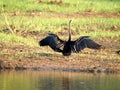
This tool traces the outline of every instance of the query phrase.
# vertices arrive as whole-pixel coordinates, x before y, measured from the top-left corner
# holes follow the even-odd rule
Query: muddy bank
[[[92,52],[92,53],[83,52],[83,54],[79,56],[73,55],[69,57],[63,57],[62,55],[58,54],[51,54],[41,53],[37,53],[37,55],[33,54],[26,56],[16,57],[12,58],[5,55],[0,60],[0,69],[3,70],[7,70],[11,69],[18,70],[34,70],[57,71],[75,72],[83,72],[100,73],[120,73],[120,61],[119,59],[109,60],[102,58],[102,55],[100,59],[99,56],[93,56],[95,55],[89,56],[85,56],[88,54],[96,54]],[[97,54],[100,52],[96,52]],[[116,56],[116,54],[113,55]]]
[[[51,61],[50,61],[46,63],[50,63],[50,65],[44,65],[47,64],[43,61],[39,62],[41,61],[34,62],[30,61],[22,62],[18,61],[20,62],[14,61],[16,62],[4,61],[0,61],[0,69],[3,70],[14,70],[12,69],[17,70],[32,70],[47,71],[58,71],[73,72],[83,72],[98,73],[120,73],[120,62],[115,62],[107,61],[103,63],[109,63],[105,65],[100,64],[98,65],[97,65],[92,64],[92,61],[90,66],[89,64],[91,63],[87,63],[86,66],[84,64],[86,63],[76,64],[77,65],[70,63],[69,64],[70,65],[65,65],[68,64],[69,61],[67,62],[65,62],[61,64],[61,62],[57,62],[59,63]],[[30,63],[32,64],[27,64]],[[34,65],[37,64],[39,65]],[[24,65],[25,64],[27,65]]]
[[[20,70],[41,70],[54,71],[79,72],[89,72],[96,73],[94,72],[101,73],[120,73],[120,55],[115,51],[119,51],[120,47],[119,43],[120,37],[108,38],[109,37],[105,38],[96,39],[99,43],[105,47],[99,50],[84,49],[83,51],[78,54],[74,54],[74,52],[71,56],[67,57],[63,56],[61,53],[55,52],[51,49],[48,47],[28,47],[24,45],[19,45],[14,44],[10,45],[4,45],[2,42],[0,45],[0,69],[3,70],[9,69]]]

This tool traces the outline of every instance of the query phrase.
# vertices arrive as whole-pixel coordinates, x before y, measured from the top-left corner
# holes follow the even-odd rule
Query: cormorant
[[[39,40],[39,45],[42,46],[50,46],[53,50],[57,52],[61,52],[64,56],[68,56],[71,55],[72,52],[77,53],[78,53],[85,48],[96,49],[100,49],[101,45],[90,39],[89,36],[83,36],[79,38],[74,41],[71,41],[71,31],[70,27],[71,19],[69,22],[69,37],[67,41],[62,40],[55,34],[50,34],[46,37],[40,41]]]

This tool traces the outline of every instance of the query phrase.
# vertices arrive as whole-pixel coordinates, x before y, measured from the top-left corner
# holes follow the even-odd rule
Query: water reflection
[[[120,85],[120,76],[119,74],[115,75],[116,74],[112,75],[98,74],[97,75],[85,73],[78,73],[58,72],[36,71],[7,71],[3,72],[4,71],[0,72],[0,90],[120,90],[119,83]]]

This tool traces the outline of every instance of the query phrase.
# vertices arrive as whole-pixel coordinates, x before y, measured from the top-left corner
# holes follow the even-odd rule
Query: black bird
[[[119,50],[117,51],[115,52],[120,55],[120,50]]]
[[[39,42],[39,45],[42,46],[50,46],[53,50],[57,52],[61,52],[64,56],[68,56],[71,55],[72,52],[77,53],[78,53],[85,48],[98,49],[100,49],[101,45],[100,45],[94,41],[90,39],[89,40],[89,36],[83,36],[74,41],[71,41],[71,28],[70,30],[71,19],[69,22],[69,39],[66,41],[61,40],[56,34],[50,34]]]

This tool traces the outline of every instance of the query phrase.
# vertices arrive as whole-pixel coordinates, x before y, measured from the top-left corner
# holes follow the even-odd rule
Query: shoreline
[[[111,74],[113,73],[120,74],[120,69],[119,64],[120,66],[120,61],[108,61],[102,62],[98,61],[94,62],[95,61],[91,62],[85,62],[87,61],[80,63],[79,64],[76,60],[76,62],[73,60],[74,61],[64,60],[59,61],[61,60],[56,61],[58,60],[54,61],[55,60],[49,60],[45,59],[47,60],[41,60],[31,61],[33,60],[21,61],[15,60],[11,61],[7,60],[9,61],[0,61],[0,71],[5,70],[25,70],[40,71],[56,71],[71,72],[77,72],[82,73],[80,72],[93,73],[111,73]],[[102,63],[106,63],[106,62],[109,64],[103,65],[102,64]],[[97,66],[98,62],[100,62],[99,66],[98,64]],[[87,64],[86,65],[86,66],[83,65]],[[72,63],[75,62],[74,64]]]
[[[114,41],[114,39],[119,40],[120,38],[118,37],[116,38],[104,38],[96,40],[97,41],[98,41],[103,45],[105,46],[105,48],[98,50],[92,50],[87,48],[83,50],[79,53],[78,54],[72,53],[72,55],[68,57],[63,56],[61,53],[55,52],[50,48],[48,47],[39,47],[41,46],[34,47],[30,47],[23,45],[18,45],[14,44],[6,46],[3,44],[1,44],[0,51],[1,49],[0,56],[0,69],[3,70],[38,70],[57,71],[76,72],[81,72],[100,73],[120,73],[120,55],[115,52],[118,50],[119,50],[120,46],[118,46],[119,44],[119,42]],[[103,42],[108,42],[109,39],[109,42],[114,42],[109,44],[103,44],[105,43]]]

